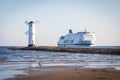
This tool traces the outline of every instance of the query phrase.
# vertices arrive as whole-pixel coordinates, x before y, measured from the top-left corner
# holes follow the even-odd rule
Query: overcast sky
[[[28,44],[28,36],[24,34],[28,30],[28,26],[24,23],[26,19],[27,21],[34,20],[38,20],[41,22],[37,24],[36,25],[36,45],[43,45],[56,46],[58,41],[59,37],[68,33],[68,29],[72,29],[74,33],[75,32],[84,31],[85,28],[89,31],[95,32],[96,36],[96,41],[95,46],[120,46],[120,0],[0,0],[0,46],[27,46]]]

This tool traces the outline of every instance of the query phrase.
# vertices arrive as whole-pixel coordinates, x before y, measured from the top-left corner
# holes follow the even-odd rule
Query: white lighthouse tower
[[[35,46],[35,22],[33,21],[31,21],[27,24],[29,24],[29,30],[28,33],[29,31],[28,38],[28,46]]]
[[[25,21],[26,25],[27,23],[29,27],[28,34],[28,46],[30,47],[31,46],[35,46],[35,23],[37,22],[31,21],[29,22]]]

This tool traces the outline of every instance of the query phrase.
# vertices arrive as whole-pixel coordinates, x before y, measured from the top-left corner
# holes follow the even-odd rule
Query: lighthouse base
[[[28,47],[36,46],[35,45],[35,44],[29,44]]]

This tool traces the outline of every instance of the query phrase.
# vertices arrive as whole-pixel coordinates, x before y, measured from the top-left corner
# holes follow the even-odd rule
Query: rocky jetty
[[[30,50],[43,51],[48,51],[61,52],[69,52],[82,53],[91,53],[104,54],[113,54],[120,55],[120,48],[95,48],[91,47],[87,48],[76,48],[68,47],[64,47],[50,46],[35,46],[33,47],[15,47],[9,48],[7,49],[14,50]]]

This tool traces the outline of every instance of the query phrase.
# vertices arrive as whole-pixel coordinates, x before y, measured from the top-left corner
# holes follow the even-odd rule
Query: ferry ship
[[[57,44],[59,46],[74,46],[75,45],[80,46],[78,45],[83,46],[89,46],[94,44],[95,40],[95,33],[93,32],[87,32],[85,28],[85,31],[81,32],[73,33],[71,29],[69,29],[69,33],[64,36],[61,36],[58,41]]]

